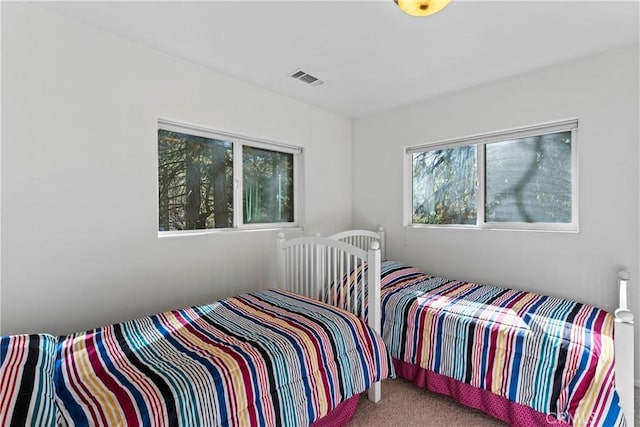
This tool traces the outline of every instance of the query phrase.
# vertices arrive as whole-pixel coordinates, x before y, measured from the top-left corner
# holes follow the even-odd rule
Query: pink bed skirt
[[[325,416],[317,420],[311,424],[311,427],[342,427],[347,425],[353,417],[357,408],[361,394],[356,394],[340,404],[332,411]]]
[[[512,426],[530,427],[547,426],[566,426],[570,425],[553,415],[549,415],[536,411],[531,408],[511,401],[506,398],[457,380],[424,369],[416,365],[394,359],[394,364],[397,375],[411,381],[420,388],[425,388],[433,392],[449,396],[464,405],[481,411]]]

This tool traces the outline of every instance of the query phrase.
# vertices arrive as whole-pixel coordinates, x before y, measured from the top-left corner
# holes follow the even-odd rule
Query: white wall
[[[628,269],[635,287],[632,292],[634,313],[638,316],[639,256],[639,130],[638,45],[633,45],[466,90],[390,112],[356,120],[353,125],[353,225],[359,227],[386,226],[388,239],[387,257],[416,265],[432,274],[524,289],[573,299],[612,310],[616,307],[616,271],[622,267]],[[557,120],[579,117],[578,153],[579,159],[579,234],[566,233],[403,228],[403,147]],[[636,377],[640,377],[636,355]]]
[[[68,333],[163,310],[198,303],[267,286],[275,274],[275,230],[158,239],[157,234],[157,118],[161,117],[190,122],[212,128],[302,146],[305,150],[305,226],[314,231],[334,232],[351,225],[351,120],[335,115],[107,34],[28,4],[2,1],[2,235],[1,310],[2,334],[43,331]]]

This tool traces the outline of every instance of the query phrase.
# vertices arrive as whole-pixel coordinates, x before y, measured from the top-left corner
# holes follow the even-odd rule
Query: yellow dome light
[[[394,0],[401,10],[406,13],[413,16],[427,16],[436,13],[444,8],[449,4],[451,0]]]

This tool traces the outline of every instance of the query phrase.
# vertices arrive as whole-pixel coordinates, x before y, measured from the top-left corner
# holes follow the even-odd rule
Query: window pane
[[[244,146],[243,151],[243,221],[248,224],[259,223],[294,222],[293,164],[293,154],[284,153]]]
[[[413,224],[476,224],[477,211],[476,204],[477,197],[476,190],[476,146],[466,146],[413,154]]]
[[[205,138],[161,129],[158,133],[159,223],[159,231],[225,228],[233,226],[233,150],[231,142]]]
[[[571,144],[571,131],[557,133],[489,144],[486,145],[486,222],[521,222],[572,223]]]

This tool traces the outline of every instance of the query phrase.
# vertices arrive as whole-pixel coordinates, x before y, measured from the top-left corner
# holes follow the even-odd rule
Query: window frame
[[[440,228],[486,230],[518,230],[527,231],[578,232],[578,208],[579,204],[578,193],[578,118],[572,118],[563,120],[481,134],[460,138],[445,140],[408,147],[404,151],[404,205],[403,222],[405,227],[418,228]],[[534,223],[516,222],[489,222],[485,221],[486,197],[486,145],[504,141],[567,131],[571,131],[571,223],[560,223],[538,222]],[[476,172],[477,176],[476,185],[476,206],[477,210],[476,224],[423,224],[413,223],[413,155],[417,153],[472,145],[476,146]]]
[[[302,175],[303,153],[302,147],[281,143],[259,138],[245,136],[224,131],[216,130],[201,126],[163,118],[159,118],[157,123],[156,136],[156,151],[158,144],[158,131],[163,130],[207,138],[220,140],[232,143],[233,155],[233,227],[190,230],[175,230],[157,231],[159,237],[216,233],[224,233],[251,230],[267,230],[287,228],[296,228],[300,227],[302,211],[303,183]],[[244,223],[243,213],[244,209],[243,202],[243,146],[279,152],[293,155],[293,222]],[[156,223],[159,216],[160,201],[158,192],[159,182],[157,176],[159,166],[158,155],[156,155]]]

